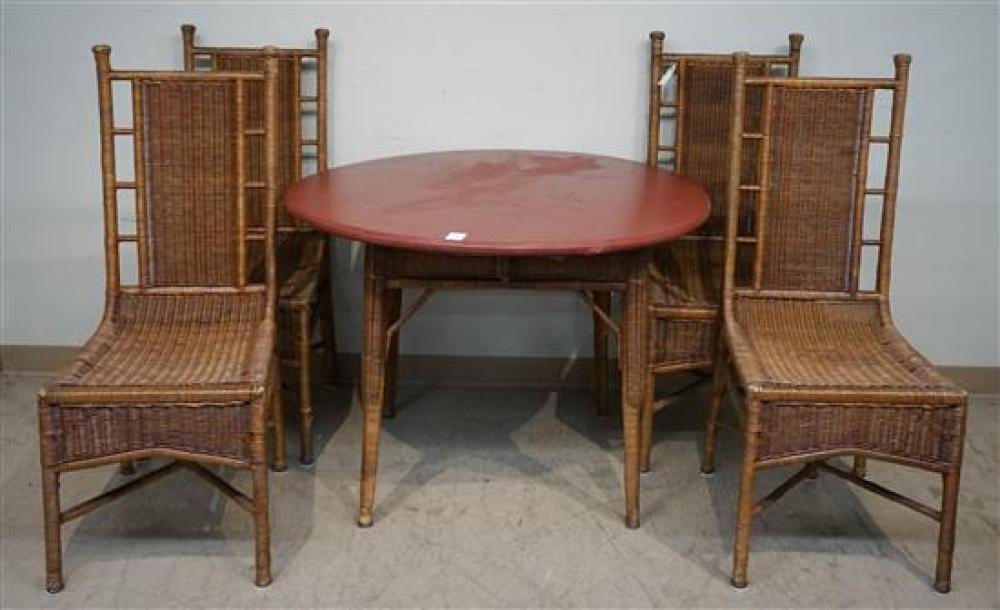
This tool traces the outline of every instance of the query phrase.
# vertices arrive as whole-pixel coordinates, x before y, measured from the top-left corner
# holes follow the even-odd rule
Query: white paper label
[[[443,237],[447,241],[464,241],[468,233],[462,232],[449,232]]]
[[[658,83],[659,86],[662,87],[668,83],[673,76],[675,72],[675,65],[668,66],[668,68],[660,79]]]

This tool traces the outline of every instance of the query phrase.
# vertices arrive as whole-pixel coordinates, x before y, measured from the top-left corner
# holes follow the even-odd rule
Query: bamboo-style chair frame
[[[675,53],[664,50],[665,33],[652,30],[650,38],[646,164],[667,168],[690,177],[707,189],[713,204],[712,218],[695,233],[681,237],[659,249],[650,270],[652,281],[648,346],[650,352],[642,419],[642,471],[649,471],[655,413],[663,409],[682,392],[710,377],[715,349],[721,292],[726,210],[725,185],[729,178],[727,142],[724,133],[730,119],[731,109],[727,103],[732,71],[731,54]],[[786,78],[797,78],[804,35],[791,32],[788,36],[788,52],[783,54],[753,54],[747,56],[747,70],[757,76],[773,75],[779,71]],[[670,395],[656,400],[656,376],[676,373],[695,373],[697,377]],[[665,87],[672,78],[676,84],[670,96],[665,95]],[[702,137],[707,125],[714,125],[713,133]]]
[[[939,374],[893,327],[889,299],[890,265],[910,56],[895,55],[895,78],[813,78],[788,80],[747,76],[745,54],[734,56],[733,115],[730,134],[730,173],[723,301],[724,322],[707,422],[702,471],[712,473],[720,405],[727,389],[741,394],[744,447],[731,584],[746,587],[751,520],[801,481],[826,471],[940,522],[934,589],[943,593],[950,590],[957,501],[967,405],[966,393]],[[944,482],[940,511],[866,479],[866,459],[872,458],[940,473]],[[758,502],[753,499],[756,471],[788,464],[804,464],[801,470]],[[892,96],[890,126],[884,136],[873,133],[874,100],[878,91]],[[737,247],[745,242],[754,252],[750,286],[737,286]],[[758,131],[743,121],[749,91],[761,91],[763,110]],[[869,180],[870,151],[876,146],[886,147],[883,183],[873,187]],[[877,237],[865,237],[865,199],[882,200]],[[874,285],[866,288],[862,271],[863,249],[878,251]],[[748,204],[754,212],[750,234],[744,233],[736,213]],[[793,228],[780,223],[792,213],[788,202],[793,199],[806,216],[792,217]],[[854,456],[852,470],[826,463],[828,458]],[[756,150],[755,171],[747,172],[747,149]],[[839,222],[826,215],[838,205]]]
[[[331,379],[336,378],[336,348],[331,288],[329,237],[292,217],[280,206],[278,216],[278,331],[283,362],[290,365],[295,373],[299,402],[300,463],[307,464],[314,462],[313,403],[311,353],[318,348],[324,352],[326,372]],[[317,173],[328,168],[327,136],[328,106],[327,78],[329,31],[320,27],[314,31],[316,48],[277,48],[279,67],[278,89],[279,169],[279,193],[302,178],[306,159],[315,159]],[[259,71],[262,67],[263,57],[260,48],[242,47],[210,47],[195,44],[196,27],[185,23],[181,28],[185,70],[232,70]],[[311,69],[315,71],[316,90],[308,94],[303,93],[303,73]],[[306,137],[305,120],[309,114],[315,114],[315,134]],[[321,340],[314,343],[313,336],[318,324]],[[285,468],[283,455],[276,466],[279,470]]]
[[[165,71],[124,71],[110,68],[110,46],[93,47],[97,67],[106,263],[106,303],[100,326],[72,364],[38,393],[46,562],[46,590],[53,593],[63,589],[61,526],[185,466],[254,516],[256,585],[265,586],[271,582],[267,447],[268,412],[280,419],[274,351],[276,178],[276,109],[277,56],[267,51],[264,72],[220,72],[208,74]],[[114,463],[126,464],[145,458],[169,458],[173,462],[63,511],[60,506],[59,485],[62,473]],[[252,472],[252,495],[245,495],[202,464],[227,466]],[[115,125],[112,86],[125,82],[131,89],[132,125]],[[116,139],[132,138],[133,179],[120,178],[116,169]],[[264,88],[263,112],[258,125],[247,121],[247,89],[252,83]],[[135,232],[122,232],[119,192],[134,193]],[[248,251],[253,243],[263,244],[264,272],[258,282],[248,281]],[[136,281],[123,277],[122,244],[135,244]],[[249,192],[263,193],[260,225],[251,226],[246,206]],[[197,200],[197,224],[208,232],[192,239],[186,232]],[[232,174],[221,176],[198,166],[232,166]],[[281,453],[281,437],[275,436],[275,452]],[[174,202],[183,202],[188,209],[173,210]]]

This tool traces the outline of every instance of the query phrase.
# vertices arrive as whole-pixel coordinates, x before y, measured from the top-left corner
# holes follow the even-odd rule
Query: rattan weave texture
[[[263,586],[271,582],[266,437],[269,410],[279,422],[274,355],[276,200],[275,82],[278,62],[270,50],[263,72],[222,72],[209,75],[184,72],[112,70],[109,46],[94,47],[98,76],[106,263],[106,301],[104,315],[96,331],[72,363],[40,392],[38,405],[46,550],[46,589],[54,593],[63,587],[61,525],[178,469],[179,461],[63,511],[60,506],[59,481],[61,473],[119,461],[131,472],[133,459],[175,457],[253,514],[256,548],[256,584]],[[202,467],[201,462],[252,470],[254,491],[248,497]],[[114,82],[127,83],[132,100],[132,125],[117,124],[112,96]],[[132,139],[134,163],[132,181],[117,177],[115,138]],[[251,82],[263,90],[263,121],[251,126],[247,114],[247,87]],[[136,282],[123,282],[122,244],[135,244]],[[255,282],[249,278],[250,243],[259,245],[265,270]],[[258,227],[250,227],[247,191],[259,192]],[[134,209],[130,210],[119,201],[120,192],[134,193]],[[134,217],[135,233],[122,233],[120,221]],[[281,438],[275,437],[275,454],[281,454]]]
[[[732,107],[733,62],[727,54],[690,54],[665,52],[663,32],[651,32],[647,163],[669,167],[700,184],[710,196],[712,211],[710,219],[694,234],[662,245],[655,254],[655,266],[651,269],[649,341],[651,352],[643,419],[643,470],[649,470],[654,412],[669,404],[669,398],[655,400],[655,375],[684,372],[703,374],[712,368],[718,324],[725,248],[724,239],[728,210],[725,204],[730,180],[729,157],[729,132]],[[775,75],[797,76],[803,35],[794,33],[788,36],[788,54],[760,54],[747,56],[746,73],[757,76]],[[761,92],[751,91],[746,101],[747,129],[755,129],[760,120]],[[742,246],[738,278],[745,285],[751,270],[751,250]],[[744,235],[752,231],[752,208],[744,205],[740,211],[740,226]],[[752,179],[756,170],[755,151],[749,150],[743,161],[745,177]],[[661,83],[670,70],[673,78]]]
[[[311,463],[314,459],[312,423],[314,418],[312,399],[312,352],[320,347],[325,355],[324,370],[330,378],[335,377],[336,348],[331,289],[329,237],[292,217],[280,204],[277,218],[279,241],[277,248],[278,308],[278,332],[282,361],[290,364],[295,377],[299,408],[300,462]],[[277,48],[277,189],[280,194],[302,177],[309,166],[321,171],[327,168],[327,55],[329,31],[318,28],[315,32],[316,48]],[[202,46],[195,44],[195,25],[184,24],[181,29],[186,70],[262,72],[265,57],[259,48]],[[247,83],[246,100],[248,126],[260,127],[264,115],[264,90],[261,82]],[[259,226],[262,192],[249,191],[249,224]],[[263,273],[263,253],[260,248],[252,248],[250,267],[253,278]],[[248,153],[251,159],[258,159],[264,153],[259,144],[252,142]],[[305,93],[309,73],[314,81],[312,93]],[[278,456],[278,468],[284,468],[284,456]],[[318,326],[320,342],[313,342]]]
[[[894,328],[889,305],[890,267],[902,134],[910,60],[905,54],[895,56],[896,75],[890,79],[781,79],[746,76],[746,54],[734,56],[733,115],[730,131],[730,170],[722,335],[707,425],[703,471],[712,472],[719,408],[728,385],[743,397],[738,409],[744,426],[744,450],[732,577],[734,587],[747,585],[751,519],[794,486],[818,472],[829,472],[940,522],[934,589],[944,593],[950,589],[955,519],[966,413],[966,393],[939,374]],[[866,479],[868,457],[929,470],[942,476],[941,509],[934,509]],[[736,209],[753,209],[752,232],[744,242],[754,247],[753,271],[746,286],[737,275],[737,243],[741,235]],[[760,501],[753,496],[758,469],[793,463],[805,464],[801,471]],[[886,135],[873,128],[876,92],[881,90],[891,96],[891,118]],[[747,92],[756,91],[762,101],[759,131],[749,130],[743,120]],[[874,249],[878,258],[874,288],[863,286],[862,249]],[[884,175],[870,175],[870,149],[885,146]],[[855,457],[852,472],[826,462],[840,454]],[[866,206],[881,206],[877,227],[866,227]],[[744,151],[754,151],[757,168],[748,182]]]

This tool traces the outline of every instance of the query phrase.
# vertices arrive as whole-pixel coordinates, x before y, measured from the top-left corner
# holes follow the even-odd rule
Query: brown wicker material
[[[360,394],[363,429],[359,525],[372,525],[382,419],[391,403],[398,336],[401,327],[435,291],[482,289],[570,290],[579,294],[620,341],[626,525],[639,526],[639,424],[645,372],[649,247],[697,228],[707,218],[710,206],[706,193],[688,179],[639,163],[597,155],[543,151],[478,150],[407,155],[336,168],[301,181],[286,192],[286,205],[298,216],[334,234],[365,243],[364,303]],[[595,293],[623,292],[622,324],[615,324],[607,310],[596,305]],[[400,298],[403,289],[421,289],[422,293],[403,307]],[[632,223],[611,222],[626,216]],[[520,222],[528,214],[532,223]]]
[[[300,418],[300,462],[307,465],[314,460],[311,352],[317,348],[324,350],[326,373],[332,379],[335,375],[336,350],[329,266],[329,238],[325,235],[292,218],[281,205],[278,212],[279,240],[277,254],[279,292],[278,299],[278,333],[282,361],[292,366],[297,382]],[[327,169],[327,54],[329,30],[316,29],[316,49],[278,48],[278,193],[303,177],[309,159],[315,160],[315,172]],[[262,71],[263,56],[259,48],[195,46],[195,25],[181,25],[185,70],[219,70]],[[251,114],[260,113],[263,90],[256,84],[249,89],[248,100]],[[311,70],[315,73],[316,87],[312,93],[303,93],[303,75]],[[314,116],[315,134],[307,137],[305,125]],[[313,338],[318,326],[320,341],[314,344]],[[255,267],[260,268],[260,256],[257,252]]]
[[[657,375],[690,372],[706,378],[712,367],[722,283],[727,186],[729,181],[728,127],[731,115],[732,60],[729,54],[685,54],[664,52],[664,32],[652,31],[650,56],[647,164],[668,167],[694,180],[708,192],[713,205],[712,217],[699,231],[664,245],[656,251],[655,266],[651,268],[649,366],[647,383],[650,390],[645,398],[642,422],[642,469],[649,471],[654,413],[669,404],[671,397],[655,400],[655,380]],[[746,69],[751,75],[797,77],[803,34],[793,33],[788,35],[789,49],[787,54],[757,54],[748,56]],[[746,121],[756,120],[760,110],[760,99],[752,99]],[[745,281],[747,265],[742,264],[738,280]],[[669,70],[673,83],[660,83]],[[747,221],[747,211],[743,209],[743,223]]]
[[[274,261],[277,151],[275,110],[277,58],[267,50],[264,73],[220,72],[211,75],[173,72],[111,70],[109,46],[95,46],[100,112],[106,263],[106,304],[102,322],[71,365],[40,392],[38,401],[43,485],[47,591],[62,589],[61,525],[185,465],[254,515],[256,545],[256,584],[270,584],[266,432],[270,409],[279,420],[274,320],[277,293]],[[111,463],[129,464],[144,457],[181,459],[68,509],[60,509],[59,482],[61,473]],[[245,496],[200,464],[217,464],[252,471],[253,495]],[[113,115],[112,83],[128,83],[132,98],[132,125],[117,124]],[[134,178],[116,176],[115,138],[128,138],[134,143]],[[249,246],[260,246],[266,269],[260,281],[248,281]],[[124,279],[120,257],[134,246],[136,281]],[[257,118],[250,116],[247,91],[252,85],[265,92]],[[134,210],[120,212],[122,193],[135,194]],[[259,193],[260,208],[249,213],[250,193]],[[135,231],[123,229],[130,216],[135,218]]]
[[[624,446],[625,523],[630,529],[639,527],[639,414],[644,387],[646,319],[649,252],[647,248],[592,256],[462,256],[366,244],[361,389],[364,434],[362,448],[361,493],[358,523],[364,528],[373,525],[375,492],[381,422],[395,395],[399,332],[404,323],[438,290],[569,290],[582,295],[600,321],[597,325],[618,336],[622,347],[622,415]],[[611,320],[610,313],[599,301],[599,294],[622,293],[622,320],[620,326]],[[419,289],[423,292],[403,310],[401,306],[402,289]]]
[[[955,519],[966,411],[966,393],[940,375],[893,327],[889,304],[890,263],[903,121],[910,57],[895,56],[896,76],[891,79],[778,79],[747,76],[745,53],[734,58],[730,163],[723,313],[724,330],[719,355],[734,366],[717,365],[707,425],[703,471],[712,472],[719,408],[728,385],[742,392],[745,441],[732,578],[733,586],[746,586],[751,519],[799,482],[824,470],[919,512],[941,523],[934,589],[946,593],[950,588]],[[942,505],[938,511],[866,479],[865,460],[871,457],[940,473],[943,479]],[[798,473],[762,500],[754,501],[755,474],[760,469],[795,463],[805,464]],[[891,122],[887,134],[872,128],[873,100],[879,90],[892,96]],[[886,171],[878,187],[869,180],[869,151],[877,145],[886,150]],[[747,284],[740,283],[736,250],[740,242],[752,245],[754,254]],[[862,283],[861,264],[865,248],[878,255],[874,287]],[[754,127],[743,118],[754,91],[764,108]],[[865,206],[880,206],[878,227],[865,227]],[[826,459],[843,455],[855,457],[852,470],[826,463]],[[751,233],[744,233],[736,210],[752,209]],[[753,154],[754,166],[747,171],[747,154]]]

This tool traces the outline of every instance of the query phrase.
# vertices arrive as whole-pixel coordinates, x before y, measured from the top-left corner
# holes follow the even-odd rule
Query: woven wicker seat
[[[139,388],[162,386],[188,386],[207,389],[243,384],[254,380],[256,354],[269,349],[274,338],[273,323],[265,318],[266,301],[263,294],[246,295],[162,295],[148,296],[122,295],[111,318],[101,323],[94,336],[81,351],[72,366],[49,385],[47,391],[49,400],[57,400],[64,387],[70,393],[80,387],[105,386]]]
[[[102,323],[72,363],[40,392],[38,405],[44,506],[47,590],[54,593],[63,587],[61,525],[185,466],[253,515],[256,550],[255,582],[261,586],[271,583],[266,432],[270,413],[280,430],[280,406],[275,349],[276,133],[277,52],[268,49],[263,73],[230,72],[208,75],[183,72],[111,70],[109,46],[94,47],[98,76],[106,257],[106,303]],[[144,458],[169,458],[177,460],[66,510],[60,508],[59,484],[62,473],[112,463],[127,465]],[[201,464],[214,464],[252,471],[252,495],[245,495]],[[131,138],[133,145],[133,179],[118,178],[116,138]],[[127,83],[132,99],[132,121],[114,116],[113,83]],[[250,251],[256,247],[265,269],[258,282],[249,280]],[[264,91],[260,107],[250,110],[245,93],[252,85]],[[274,436],[275,455],[283,453],[281,435]],[[251,192],[256,194],[257,209],[247,210]],[[127,245],[136,256],[127,264]]]
[[[299,405],[300,463],[308,464],[314,461],[312,379],[312,352],[316,347],[324,351],[326,373],[332,380],[336,375],[336,348],[329,268],[329,237],[297,221],[281,205],[278,215],[279,242],[277,251],[279,352],[284,362],[290,364],[295,376]],[[279,154],[278,188],[281,193],[291,184],[301,179],[313,159],[316,172],[327,168],[327,52],[329,33],[327,29],[316,29],[316,49],[279,48],[278,104]],[[263,69],[263,58],[260,49],[243,47],[208,47],[195,44],[195,25],[181,25],[185,70],[234,70],[259,71]],[[312,94],[304,94],[306,74],[314,72],[315,88]],[[260,108],[262,89],[252,90],[252,106]],[[259,275],[263,267],[256,252],[252,274]],[[279,456],[277,466],[279,470],[284,468],[284,456]],[[306,123],[313,123],[315,134],[309,135]],[[314,343],[313,337],[318,325],[320,341]]]
[[[745,298],[734,301],[732,322],[733,326],[734,348],[747,360],[742,383],[754,386],[765,394],[769,388],[808,387],[818,390],[848,386],[854,388],[942,392],[957,400],[963,392],[942,376],[890,326],[881,319],[878,303],[869,301],[806,301],[798,299],[769,299]]]
[[[718,413],[728,385],[743,397],[738,412],[744,425],[744,447],[732,577],[733,586],[746,586],[751,519],[800,482],[826,471],[940,522],[935,589],[944,593],[950,589],[956,508],[966,413],[966,393],[939,374],[897,331],[891,321],[888,290],[903,119],[910,57],[897,54],[895,79],[779,79],[747,76],[745,53],[734,56],[730,165],[722,335],[708,417],[702,471],[713,472]],[[871,458],[915,467],[942,475],[942,503],[939,511],[868,480],[865,461]],[[804,465],[796,474],[758,502],[753,495],[757,470],[795,463]],[[889,129],[873,126],[878,91],[892,97]],[[870,172],[869,153],[874,146],[884,147],[886,163],[880,185],[877,172]],[[748,283],[741,286],[738,247],[753,248]],[[744,113],[753,103],[750,92],[760,101],[759,118],[744,122]],[[852,470],[827,462],[838,455],[854,457]],[[870,275],[863,270],[866,250],[878,264]],[[741,222],[735,210],[750,209],[751,222]]]
[[[692,373],[705,380],[711,370],[716,340],[721,294],[724,247],[723,238],[727,214],[725,200],[729,179],[728,124],[731,113],[732,60],[728,54],[684,54],[664,52],[664,33],[655,31],[650,34],[650,55],[647,163],[667,167],[694,180],[708,192],[713,205],[712,216],[695,234],[683,237],[663,246],[656,253],[650,286],[650,355],[646,397],[642,417],[642,470],[649,471],[654,413],[667,405],[673,396],[655,400],[656,375]],[[748,56],[747,70],[751,75],[797,76],[803,36],[794,32],[788,36],[788,54],[761,54]],[[759,113],[759,99],[751,104],[751,113]],[[745,263],[738,277],[743,281],[747,276]]]

